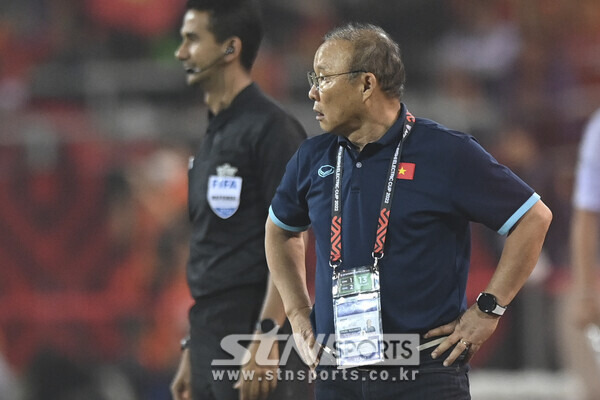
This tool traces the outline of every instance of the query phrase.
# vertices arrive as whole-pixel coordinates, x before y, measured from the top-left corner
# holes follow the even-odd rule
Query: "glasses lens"
[[[318,82],[316,78],[316,74],[313,72],[308,72],[307,75],[308,81],[311,89],[314,85],[318,90]]]

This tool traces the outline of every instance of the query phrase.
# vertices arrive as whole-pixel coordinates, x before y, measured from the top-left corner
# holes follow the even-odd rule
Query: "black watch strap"
[[[256,323],[255,330],[256,331],[262,334],[276,335],[281,327],[276,323],[276,321],[270,318],[266,318],[261,320]]]

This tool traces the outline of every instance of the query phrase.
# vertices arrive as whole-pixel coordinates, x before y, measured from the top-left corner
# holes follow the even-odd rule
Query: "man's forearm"
[[[263,303],[263,305],[260,316],[259,320],[266,319],[271,319],[275,321],[281,327],[285,322],[286,317],[281,297],[275,285],[271,276],[269,276],[266,294]]]
[[[276,226],[269,217],[266,224],[266,229],[265,246],[268,265],[271,273],[271,277],[281,297],[287,316],[291,317],[296,311],[312,306],[306,284],[305,253],[305,247],[303,233],[290,232]]]
[[[507,238],[504,247],[498,266],[489,284],[485,291],[493,294],[497,297],[499,305],[506,305],[510,303],[522,287],[534,268],[539,257],[546,234],[553,215],[540,199],[526,214],[525,214]]]

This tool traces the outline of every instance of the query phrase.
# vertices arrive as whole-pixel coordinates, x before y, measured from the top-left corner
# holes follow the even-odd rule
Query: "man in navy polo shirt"
[[[310,95],[320,126],[326,133],[306,140],[290,161],[271,205],[265,233],[268,264],[305,361],[317,367],[321,353],[314,339],[326,335],[349,337],[361,330],[352,326],[371,318],[378,334],[420,333],[423,343],[442,336],[440,343],[421,355],[417,378],[408,380],[373,379],[377,365],[358,365],[348,379],[320,374],[316,384],[316,399],[376,398],[429,399],[470,399],[466,363],[497,328],[499,317],[518,292],[536,264],[552,215],[533,189],[488,154],[472,137],[446,128],[430,120],[413,117],[401,101],[405,77],[399,47],[381,28],[371,25],[348,24],[327,34],[314,59],[314,72],[309,73]],[[480,295],[476,304],[467,307],[465,291],[469,266],[471,221],[482,223],[508,237],[499,264],[485,291]],[[304,243],[300,234],[310,226],[315,230],[317,258],[316,299],[312,308],[305,282]],[[367,283],[364,293],[357,289],[358,282]],[[341,360],[338,351],[338,365],[352,360]]]

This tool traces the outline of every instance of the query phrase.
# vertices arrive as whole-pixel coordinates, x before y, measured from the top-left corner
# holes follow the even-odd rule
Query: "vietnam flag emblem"
[[[415,164],[413,163],[406,163],[402,162],[404,163],[400,163],[397,176],[397,179],[412,180],[414,179],[415,168]]]

